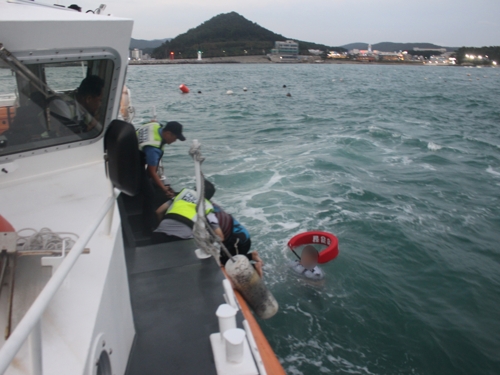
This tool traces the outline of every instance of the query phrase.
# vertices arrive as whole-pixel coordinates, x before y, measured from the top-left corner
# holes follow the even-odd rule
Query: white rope
[[[38,232],[34,229],[30,228],[26,228],[17,232],[18,236],[17,245],[17,250],[21,251],[36,250],[70,250],[79,237],[75,233],[65,232],[54,232],[48,228],[43,228]],[[23,235],[21,233],[27,231],[33,232],[31,234]]]
[[[198,246],[204,251],[214,257],[220,266],[220,250],[224,251],[227,256],[232,260],[232,256],[223,244],[220,238],[215,233],[208,221],[205,215],[205,197],[204,176],[201,170],[201,163],[205,160],[201,155],[201,144],[194,141],[189,150],[189,154],[197,164],[198,161],[200,167],[199,172],[196,177],[197,178],[198,200],[196,207],[197,214],[197,218],[193,228],[193,236]]]

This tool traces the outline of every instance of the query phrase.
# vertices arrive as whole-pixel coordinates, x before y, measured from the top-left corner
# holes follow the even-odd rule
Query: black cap
[[[162,131],[169,131],[173,134],[181,141],[185,141],[185,139],[186,139],[182,133],[183,125],[175,121],[171,121],[166,124]]]

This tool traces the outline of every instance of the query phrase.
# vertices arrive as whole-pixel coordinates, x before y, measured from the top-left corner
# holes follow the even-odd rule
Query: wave
[[[427,144],[427,148],[430,150],[435,151],[439,150],[443,148],[443,146],[436,144],[432,142],[430,142]]]
[[[496,176],[500,177],[500,172],[495,171],[491,166],[488,166],[487,170],[486,168],[486,172],[487,172],[495,176]]]

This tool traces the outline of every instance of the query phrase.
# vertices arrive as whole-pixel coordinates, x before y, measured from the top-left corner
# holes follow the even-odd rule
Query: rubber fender
[[[124,121],[118,120],[113,120],[108,127],[104,139],[104,146],[107,153],[107,167],[110,180],[117,189],[130,196],[134,196],[140,191],[141,169],[141,160],[136,132],[133,125]]]
[[[274,316],[278,311],[279,307],[277,302],[273,295],[267,288],[246,256],[242,255],[233,256],[234,262],[230,260],[226,263],[225,268],[226,272],[233,282],[234,286],[242,295],[257,316],[263,319],[268,319]]]

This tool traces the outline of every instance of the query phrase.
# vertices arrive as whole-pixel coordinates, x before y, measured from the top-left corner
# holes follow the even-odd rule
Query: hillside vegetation
[[[274,41],[283,41],[289,39],[264,28],[234,12],[216,16],[197,27],[186,32],[169,41],[167,41],[153,51],[152,56],[158,59],[164,59],[169,57],[172,51],[176,58],[195,58],[198,51],[203,51],[203,57],[237,56],[248,55],[260,55],[269,53],[274,46]],[[338,48],[307,42],[299,41],[300,54],[308,54],[307,49],[313,49],[346,51],[342,48]]]

